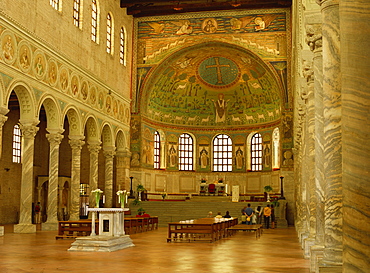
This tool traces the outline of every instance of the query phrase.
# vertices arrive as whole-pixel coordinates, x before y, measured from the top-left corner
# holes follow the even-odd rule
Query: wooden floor
[[[255,233],[239,231],[233,236],[213,243],[205,242],[184,242],[166,243],[167,228],[161,227],[157,230],[131,235],[135,247],[128,248],[114,252],[71,252],[67,251],[74,239],[55,240],[56,232],[44,231],[39,231],[35,234],[18,234],[12,233],[13,226],[5,226],[5,235],[0,237],[0,273],[17,272],[116,272],[154,273],[159,272],[171,273],[176,272],[190,272],[229,273],[241,272],[252,273],[257,272],[304,273],[309,272],[309,260],[305,260],[294,228],[285,228],[264,230],[263,234],[260,239],[255,239]]]

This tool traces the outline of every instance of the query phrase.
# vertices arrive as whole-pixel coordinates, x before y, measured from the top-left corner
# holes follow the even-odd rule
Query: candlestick
[[[105,195],[103,195],[103,203],[105,203]]]

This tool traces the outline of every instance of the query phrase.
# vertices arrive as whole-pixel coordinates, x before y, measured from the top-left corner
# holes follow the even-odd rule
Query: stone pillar
[[[340,34],[342,89],[342,164],[343,172],[342,176],[343,194],[343,272],[368,272],[370,267],[370,237],[369,232],[370,212],[370,193],[369,189],[370,181],[369,171],[370,167],[370,117],[369,113],[370,105],[370,64],[369,60],[370,52],[370,30],[369,26],[370,18],[370,9],[369,2],[364,0],[344,1],[340,0]]]
[[[316,162],[317,156],[316,154],[317,150],[317,139],[314,137],[321,133],[316,131],[317,127],[317,123],[316,119],[317,115],[317,109],[316,102],[321,100],[320,96],[322,88],[321,87],[321,82],[320,75],[322,75],[321,51],[322,45],[322,40],[321,29],[319,24],[307,25],[306,30],[307,38],[306,36],[306,41],[310,49],[314,54],[313,63],[313,78],[307,78],[308,92],[309,90],[308,97],[307,110],[308,126],[308,151],[309,165],[307,166],[310,170],[314,170],[319,163],[320,162]],[[309,192],[309,235],[304,244],[305,256],[307,258],[311,256],[311,248],[315,243],[317,234],[316,234],[318,222],[317,221],[317,216],[318,210],[317,203],[321,201],[317,200],[319,193],[316,189],[317,187],[316,173],[313,175],[309,175],[308,194]]]
[[[116,176],[117,188],[121,190],[125,190],[129,191],[130,189],[130,178],[129,180],[130,172],[130,164],[131,152],[127,150],[128,151],[117,151],[116,156],[117,161],[116,168]]]
[[[4,123],[7,121],[8,117],[6,116],[5,115],[10,111],[6,108],[0,107],[0,159],[2,155],[2,138],[3,130],[2,130]]]
[[[20,217],[19,224],[14,226],[14,233],[36,233],[36,225],[32,225],[32,194],[34,190],[33,184],[34,147],[34,140],[35,136],[39,129],[36,125],[38,121],[30,123],[26,122],[21,122],[20,127],[22,134],[23,139],[22,148],[22,172],[21,185],[20,208]]]
[[[42,225],[42,230],[58,230],[58,184],[59,162],[59,147],[62,140],[64,136],[59,132],[52,132],[49,130],[50,134],[47,134],[46,136],[50,144],[49,167],[49,180],[48,193],[47,216],[47,222]]]
[[[105,204],[104,206],[108,208],[112,207],[113,203],[113,199],[112,201],[113,195],[113,160],[115,153],[115,149],[114,147],[110,147],[108,148],[104,148],[105,164],[105,185],[104,192],[106,199]]]
[[[71,194],[70,198],[71,202],[70,213],[70,220],[79,220],[80,212],[80,179],[81,157],[81,151],[83,144],[84,146],[83,136],[78,137],[70,137],[69,143],[71,147],[72,151],[72,159],[71,182]]]
[[[323,149],[324,141],[323,110],[323,64],[322,31],[320,25],[316,24],[311,26],[311,27],[307,41],[311,51],[313,52],[313,66],[314,82],[313,80],[315,96],[314,100],[315,108],[315,121],[314,119],[315,133],[314,137],[315,143],[315,174],[314,172],[315,182],[314,186],[315,192],[315,200],[316,211],[315,220],[316,224],[315,239],[314,245],[310,248],[311,266],[311,272],[317,272],[318,268],[318,262],[323,257],[324,241],[324,229],[325,225],[324,221],[325,217],[325,202],[324,198],[325,194],[324,161],[324,153]]]
[[[101,142],[100,141],[98,142],[92,142],[88,144],[88,148],[90,155],[89,177],[89,181],[90,191],[94,190],[98,188],[98,168],[99,166],[98,161],[98,157],[101,146],[100,147]],[[91,194],[89,196],[89,207],[93,208],[96,207],[96,203],[95,196]]]
[[[342,164],[342,132],[341,117],[342,113],[341,106],[340,48],[339,35],[339,0],[324,0],[320,2],[323,21],[322,27],[323,39],[323,91],[324,113],[324,174],[326,182],[325,193],[325,232],[325,243],[324,256],[322,262],[323,267],[337,267],[342,265]],[[342,271],[339,269],[332,268],[331,272]]]
[[[61,186],[59,187],[58,188],[59,199],[58,202],[58,211],[59,215],[58,219],[59,221],[64,220],[64,213],[65,211],[63,209],[63,192],[64,188],[65,187]],[[67,209],[66,207],[65,209]]]

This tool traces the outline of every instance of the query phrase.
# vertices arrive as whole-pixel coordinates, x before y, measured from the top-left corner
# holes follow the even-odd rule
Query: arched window
[[[179,140],[179,170],[182,170],[189,171],[193,170],[193,138],[188,134],[185,133],[180,135]]]
[[[124,65],[126,65],[126,36],[126,32],[123,26],[120,31],[120,63]]]
[[[272,168],[275,169],[279,169],[280,167],[280,135],[279,128],[275,128],[273,132],[273,138],[272,136],[273,144],[273,151]]]
[[[12,155],[12,162],[15,163],[21,163],[21,132],[20,128],[18,124],[16,124],[13,129],[13,136]]]
[[[59,11],[60,5],[60,1],[58,0],[50,0],[50,4],[55,10]]]
[[[113,54],[113,22],[112,17],[110,13],[108,13],[107,16],[107,32],[106,45],[106,49],[107,53],[112,54]]]
[[[251,141],[251,170],[254,171],[261,171],[262,169],[262,139],[261,134],[257,133],[253,135]]]
[[[213,142],[213,171],[222,171],[220,172],[232,171],[232,142],[230,137],[224,134],[221,134],[216,136]]]
[[[81,0],[74,0],[73,9],[73,18],[74,24],[76,27],[80,27],[80,20],[81,4]]]
[[[154,135],[154,168],[156,169],[160,169],[160,139],[160,135],[158,131],[156,131]]]
[[[92,7],[92,15],[91,13],[92,18],[91,27],[91,37],[92,41],[97,42],[98,40],[98,36],[97,38],[98,33],[97,28],[98,30],[98,9],[97,2],[96,0],[92,0],[92,4],[91,9]]]

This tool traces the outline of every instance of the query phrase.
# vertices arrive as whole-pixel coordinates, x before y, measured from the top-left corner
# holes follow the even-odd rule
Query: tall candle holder
[[[131,176],[129,177],[130,179],[130,194],[128,198],[132,199],[136,199],[135,198],[133,191],[132,182],[133,184],[133,178],[135,177]]]
[[[281,200],[285,200],[284,194],[283,183],[284,176],[280,176],[281,184],[281,195],[279,199]]]

